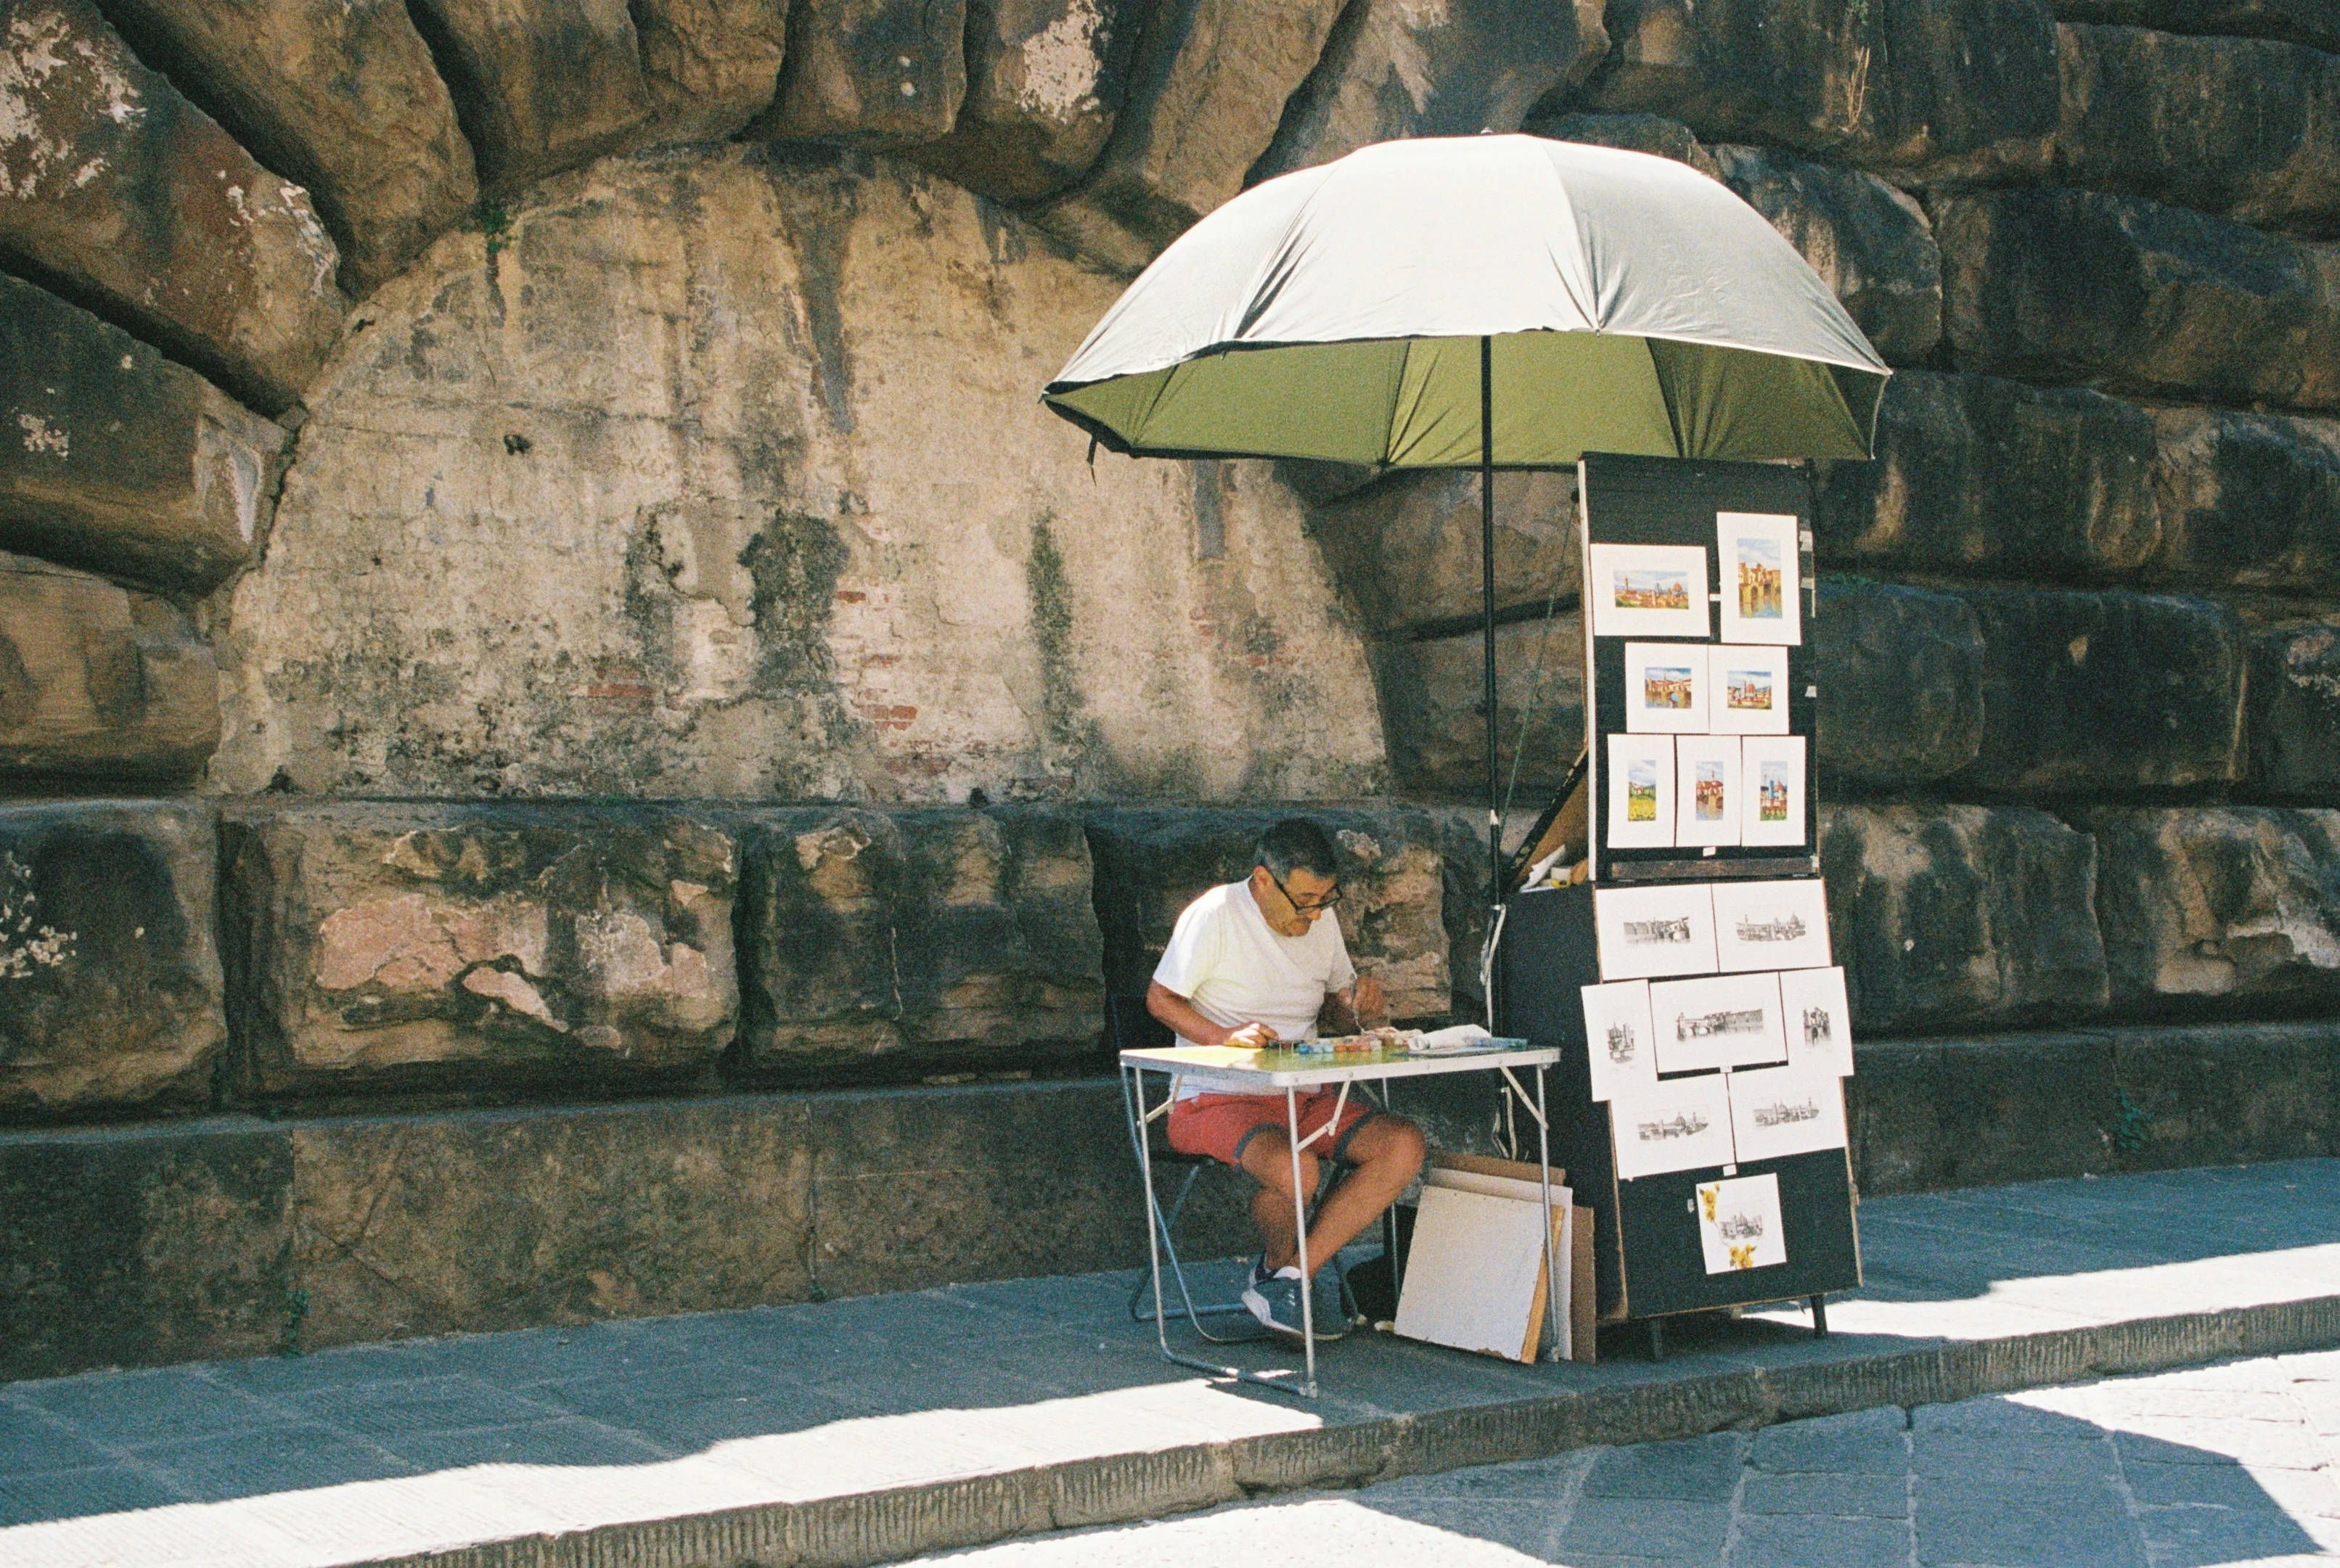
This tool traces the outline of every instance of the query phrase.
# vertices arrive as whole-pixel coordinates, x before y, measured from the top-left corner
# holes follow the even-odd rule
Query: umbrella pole
[[[1488,835],[1491,904],[1499,910],[1503,903],[1501,809],[1497,708],[1492,419],[1492,337],[1482,336],[1480,347],[1482,616],[1483,620],[1482,679],[1488,806]]]

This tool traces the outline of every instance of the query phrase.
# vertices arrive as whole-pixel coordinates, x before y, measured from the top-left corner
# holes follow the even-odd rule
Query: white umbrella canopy
[[[1295,457],[1396,468],[1571,466],[1583,451],[1734,459],[1868,457],[1887,369],[1827,285],[1780,235],[1727,188],[1683,165],[1651,155],[1515,134],[1389,142],[1260,184],[1212,212],[1165,250],[1129,288],[1043,393],[1047,404],[1113,449],[1138,455]],[[1482,404],[1492,404],[1492,440],[1482,441]]]

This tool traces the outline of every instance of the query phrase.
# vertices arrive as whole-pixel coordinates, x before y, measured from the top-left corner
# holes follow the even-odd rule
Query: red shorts
[[[1183,1153],[1205,1155],[1238,1167],[1244,1149],[1254,1136],[1264,1130],[1287,1129],[1285,1099],[1281,1095],[1254,1096],[1205,1093],[1175,1102],[1168,1116],[1167,1135],[1171,1148]],[[1381,1112],[1352,1092],[1331,1135],[1308,1145],[1308,1151],[1319,1157],[1342,1158],[1357,1128]],[[1296,1108],[1303,1138],[1328,1125],[1341,1094],[1336,1089],[1296,1095]]]

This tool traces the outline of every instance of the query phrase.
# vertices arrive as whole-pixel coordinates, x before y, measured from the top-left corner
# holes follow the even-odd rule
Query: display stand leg
[[[1813,1337],[1825,1338],[1829,1334],[1824,1294],[1816,1294],[1810,1297],[1810,1306],[1813,1320]]]
[[[1662,1361],[1665,1357],[1664,1336],[1661,1318],[1653,1317],[1647,1320],[1651,1358],[1653,1363]]]

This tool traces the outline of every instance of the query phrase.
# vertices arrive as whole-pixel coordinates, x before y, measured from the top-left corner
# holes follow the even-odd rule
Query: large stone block
[[[0,425],[15,439],[0,440],[0,544],[66,563],[194,594],[208,591],[249,559],[264,534],[290,437],[128,333],[32,285],[0,275]]]
[[[665,808],[342,804],[244,809],[223,826],[231,974],[239,1028],[238,1093],[267,1100],[398,1090],[493,1091],[528,1085],[571,1095],[703,1074],[732,1039],[738,1009],[731,919],[737,862],[733,835],[706,817]]]
[[[2333,1094],[2340,1055],[2340,1029],[2323,1020],[2313,1023],[2241,1023],[2166,1027],[2092,1027],[2084,1033],[2010,1034],[1964,1039],[1863,1041],[1858,1049],[1859,1072],[1846,1084],[1856,1175],[1862,1193],[1873,1195],[2094,1174],[2329,1156],[2340,1143]]]
[[[2106,1033],[2021,1033],[1973,1038],[1874,1040],[1857,1042],[1858,1072],[1845,1085],[1854,1170],[1863,1196],[2084,1176],[2117,1168],[2111,1135],[2121,1101],[2115,1051]]]
[[[1641,152],[1682,163],[1716,180],[1721,177],[1716,159],[1686,125],[1676,120],[1644,113],[1584,113],[1549,105],[1527,121],[1524,128],[1532,133],[1563,141]]]
[[[879,144],[904,144],[937,140],[951,132],[967,94],[966,44],[967,6],[964,0],[791,0],[789,40],[773,109],[753,127],[759,135],[848,139]]]
[[[1308,525],[1364,625],[1379,632],[1440,627],[1482,615],[1482,511],[1479,476],[1466,469],[1400,472],[1313,509]],[[1533,471],[1499,474],[1495,481],[1495,587],[1498,613],[1573,602],[1581,584],[1572,474]]]
[[[1943,777],[1973,762],[1983,729],[1983,642],[1970,606],[1956,595],[1859,580],[1824,579],[1818,587],[1818,612],[1810,628],[1819,695],[1817,752],[1820,768],[1874,782],[1907,784]]]
[[[2340,57],[2295,44],[2262,40],[2198,38],[2138,28],[2066,25],[2058,28],[2063,107],[2056,150],[2061,177],[2078,186],[2127,192],[2292,232],[2328,236],[2340,222]]]
[[[2340,421],[2250,413],[2221,409],[2167,407],[2154,410],[2157,451],[2154,472],[2164,543],[2150,573],[2171,582],[2326,591],[2340,569]]]
[[[1143,1264],[1145,1244],[1143,1202],[1121,1103],[1093,1082],[969,1087],[937,1094],[872,1093],[811,1096],[815,1237],[812,1267],[825,1295],[857,1295],[919,1288],[944,1281],[970,1281]],[[1225,1225],[1211,1240],[1228,1251],[1248,1242],[1247,1229]]]
[[[1257,834],[1286,816],[1305,816],[1333,834],[1344,857],[1338,919],[1357,969],[1378,978],[1388,992],[1393,1019],[1442,1018],[1451,1007],[1447,942],[1443,915],[1443,849],[1449,831],[1437,814],[1406,807],[1362,808],[1295,804],[1240,809],[1100,808],[1086,813],[1108,990],[1117,995],[1143,995],[1180,911],[1209,887],[1248,876]]]
[[[1854,169],[1806,162],[1773,150],[1725,144],[1711,150],[1719,178],[1772,223],[1830,286],[1878,352],[1891,364],[1921,363],[1931,357],[1940,339],[1942,301],[1939,254],[1923,211],[1912,197],[1875,176]]]
[[[635,25],[642,72],[656,107],[650,133],[663,138],[696,141],[722,140],[738,132],[769,106],[775,96],[784,55],[789,0],[635,0],[629,7]]]
[[[1864,166],[1918,168],[1946,176],[2045,167],[2056,125],[2057,64],[2053,19],[2044,0],[1883,0],[1854,7],[1828,0],[1612,0],[1607,13],[1611,63],[1587,95],[1587,107],[1651,112],[1681,120],[1707,140],[1782,144]]]
[[[2115,24],[2191,34],[2265,37],[2285,40],[2327,51],[2340,52],[2340,15],[2327,0],[2053,0],[2058,15],[2072,22]]]
[[[742,1095],[607,1105],[273,1121],[230,1116],[109,1131],[0,1131],[0,1379],[52,1376],[99,1366],[263,1356],[288,1345],[297,1301],[302,1347],[784,1304],[1002,1277],[1126,1268],[1145,1257],[1144,1213],[1116,1085],[1088,1080],[802,1095]],[[1250,1238],[1240,1178],[1206,1175],[1180,1225],[1191,1256],[1226,1257]]]
[[[1822,806],[1820,850],[1835,956],[1846,967],[1856,1026],[1864,1034],[1939,1031],[1954,1028],[2084,1017],[2101,1011],[2107,999],[2105,945],[2097,925],[2096,844],[2040,810],[1956,805]]]
[[[1486,791],[1482,632],[1383,644],[1376,650],[1383,716],[1393,769],[1409,794],[1431,800],[1483,799]],[[1516,754],[1518,788],[1532,795],[1555,788],[1583,747],[1584,727],[1583,657],[1581,616],[1572,611],[1551,618],[1513,622],[1497,627],[1497,741],[1503,779],[1511,781]]]
[[[1288,102],[1274,140],[1251,173],[1251,182],[1330,162],[1371,143],[1419,136],[1444,136],[1518,131],[1530,110],[1549,94],[1583,82],[1605,55],[1609,43],[1597,0],[1454,0],[1432,7],[1408,0],[1361,0],[1346,7],[1324,43],[1322,57]]]
[[[0,1117],[58,1119],[192,1109],[208,1104],[225,1036],[220,957],[214,936],[215,828],[210,807],[193,804],[90,802],[0,808]]]
[[[1940,197],[1932,209],[1946,275],[1946,330],[1959,367],[2044,382],[2082,381],[2153,393],[2315,408],[2340,407],[2340,250],[2298,244],[2226,219],[2134,198],[2058,187]]]
[[[0,260],[60,289],[197,368],[263,412],[276,415],[297,400],[339,332],[344,301],[335,282],[339,254],[303,191],[270,173],[159,74],[143,65],[85,0],[21,0],[5,12],[5,44],[0,63]]]
[[[2262,807],[2209,806],[2166,808],[2093,807],[2078,816],[2099,847],[2098,902],[2116,1008],[2147,1017],[2201,1010],[2240,1011],[2327,1010],[2340,994],[2340,812]]]
[[[367,305],[371,318],[316,391],[260,567],[239,579],[220,637],[226,736],[213,775],[222,790],[376,795],[573,795],[947,804],[970,798],[1356,798],[1387,791],[1386,759],[1364,640],[1344,612],[1295,497],[1264,462],[1086,461],[1086,442],[1033,396],[1117,296],[1120,285],[1061,256],[1001,208],[905,163],[819,148],[733,145],[614,157],[547,184],[499,238],[455,233]]]
[[[452,100],[402,0],[96,0],[142,58],[161,67],[269,169],[305,186],[341,252],[343,287],[360,298],[398,272],[439,233],[461,219],[478,195],[471,151],[456,122]]]
[[[2246,660],[2243,626],[2231,609],[2197,599],[2110,592],[2095,594],[1979,588],[1965,593],[1982,633],[1984,725],[1977,761],[1954,777],[1955,784],[1994,791],[2067,792],[2179,787],[2236,781],[2242,776],[2242,704]]]
[[[198,774],[219,741],[216,660],[184,611],[166,600],[126,590],[110,581],[18,557],[0,555],[0,771],[30,781],[72,778],[111,783],[184,781]]]
[[[2252,640],[2249,680],[2248,777],[2255,792],[2279,797],[2328,799],[2340,786],[2340,625],[2328,619],[2305,625],[2288,625],[2261,631]]]
[[[2161,516],[2155,489],[2157,439],[2154,419],[2132,404],[2080,389],[2041,389],[1998,378],[1906,370],[1889,381],[1880,408],[1874,462],[1836,464],[1825,481],[1817,512],[1816,542],[1823,562],[2040,579],[2132,577],[2154,557],[2161,544]]]
[[[263,1355],[283,1344],[292,1275],[292,1150],[288,1133],[250,1120],[224,1119],[102,1131],[0,1133],[0,1380],[55,1376],[94,1367]]]
[[[966,1070],[1027,1070],[1094,1057],[1104,1015],[1100,938],[1091,899],[1090,856],[1078,814],[1062,807],[1009,807],[882,813],[842,807],[755,813],[743,834],[744,1010],[740,1065],[758,1079],[798,1081],[909,1077]]]
[[[917,163],[972,190],[1005,202],[1031,202],[1056,194],[1085,174],[1106,143],[1123,104],[1145,12],[1145,0],[968,0],[966,100],[948,134],[907,153]]]
[[[1243,0],[1154,0],[1133,66],[1130,91],[1111,140],[1087,180],[1077,190],[1036,212],[1036,221],[1084,256],[1117,271],[1135,273],[1180,232],[1242,190],[1246,174],[1274,140],[1286,102],[1315,65],[1344,0],[1293,0],[1269,6]]]
[[[474,1332],[803,1300],[813,1295],[808,1110],[803,1100],[710,1100],[640,1106],[312,1122],[292,1125],[292,1275],[309,1297],[302,1340],[316,1346],[450,1332]]]
[[[643,129],[654,105],[641,69],[640,44],[626,0],[410,0],[410,9],[430,42],[471,141],[480,184],[491,198],[508,198],[548,173],[580,164],[616,148]]]

